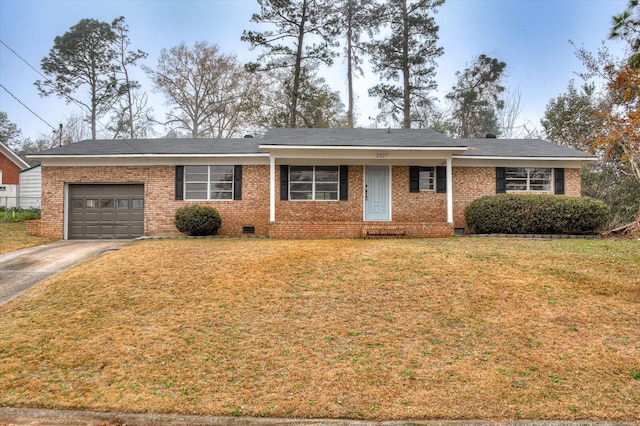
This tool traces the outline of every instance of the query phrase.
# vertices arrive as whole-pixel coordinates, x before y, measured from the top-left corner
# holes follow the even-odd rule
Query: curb
[[[160,414],[134,414],[82,411],[32,409],[22,408],[0,407],[0,425],[5,426],[29,425],[34,426],[113,426],[121,425],[132,426],[238,426],[253,425],[276,426],[280,425],[333,426],[633,426],[637,424],[625,422],[591,421],[586,420],[582,421],[533,421],[529,420],[509,421],[453,420],[446,421],[430,420],[384,421],[371,421],[340,419],[299,419],[203,416]]]

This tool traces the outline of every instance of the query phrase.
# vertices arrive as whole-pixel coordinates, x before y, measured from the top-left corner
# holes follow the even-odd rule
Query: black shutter
[[[496,170],[496,193],[506,193],[506,168],[504,167],[497,167]]]
[[[555,190],[555,194],[560,195],[564,195],[565,193],[565,185],[564,168],[557,168],[555,169],[554,170]]]
[[[446,175],[447,170],[445,166],[437,166],[436,169],[436,192],[439,193],[446,193],[447,191],[447,173]]]
[[[184,200],[184,166],[176,166],[175,171],[175,200]]]
[[[280,165],[280,200],[288,200],[288,188],[289,184],[288,180],[289,176],[289,165]]]
[[[242,200],[242,165],[237,165],[235,166],[234,167],[234,200]]]
[[[409,169],[409,192],[412,193],[419,193],[420,191],[419,185],[420,171],[420,167],[416,166],[410,166]]]
[[[340,181],[339,186],[339,198],[342,202],[348,200],[348,165],[344,165],[339,167],[339,172],[340,176],[339,177]]]

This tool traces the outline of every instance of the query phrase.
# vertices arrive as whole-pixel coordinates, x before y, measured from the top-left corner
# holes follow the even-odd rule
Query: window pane
[[[185,181],[192,182],[206,182],[208,179],[208,166],[185,166]]]
[[[307,192],[311,192],[312,190],[312,183],[291,183],[290,186],[290,192],[301,192],[299,191]]]
[[[142,199],[133,199],[132,202],[132,208],[135,209],[142,209],[144,206],[144,200]]]
[[[316,200],[337,200],[338,198],[338,193],[336,192],[316,192]]]
[[[71,202],[71,208],[76,209],[80,209],[83,207],[83,203],[84,204],[82,199],[72,199]]]
[[[315,169],[315,178],[316,182],[338,182],[339,178],[339,172],[337,166],[317,166]]]
[[[190,200],[206,200],[207,198],[207,194],[206,190],[204,191],[186,191],[185,194],[185,199]]]
[[[196,199],[200,200],[207,199],[207,183],[186,183],[185,188],[185,199],[189,200],[190,199]]]
[[[129,200],[127,199],[118,199],[116,202],[116,207],[119,209],[125,209],[129,208]]]
[[[295,192],[291,191],[290,194],[290,199],[293,200],[312,200],[312,193],[310,192]]]
[[[328,191],[337,192],[338,190],[338,183],[317,183],[316,186],[316,192],[323,191]]]
[[[92,199],[88,199],[86,200],[85,201],[85,208],[97,208],[98,204],[98,200]]]
[[[551,179],[551,169],[549,168],[533,168],[528,170],[530,170],[530,178],[532,179],[536,178],[545,179]]]
[[[113,199],[101,199],[100,206],[101,204],[101,208],[113,208]]]
[[[290,166],[290,181],[295,182],[303,181],[307,182],[311,182],[313,179],[313,167],[309,166]]]
[[[210,199],[214,200],[219,199],[232,199],[232,192],[214,191],[212,191],[211,194]]]
[[[523,180],[515,180],[511,181],[507,181],[506,184],[506,190],[511,191],[526,191],[527,187],[526,180],[522,181]]]
[[[210,166],[210,173],[213,174],[232,174],[233,172],[233,166]]]
[[[211,185],[211,190],[214,191],[214,190],[221,191],[232,191],[233,184],[232,183],[220,182],[215,182],[217,183],[212,182]]]
[[[526,179],[527,177],[527,169],[525,168],[506,168],[506,178],[507,180],[512,179]]]

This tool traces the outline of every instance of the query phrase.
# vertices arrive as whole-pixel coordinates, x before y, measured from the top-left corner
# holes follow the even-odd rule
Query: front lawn
[[[0,221],[0,254],[47,243],[53,240],[49,239],[31,236],[26,234],[24,222],[6,222]]]
[[[640,420],[640,243],[615,241],[466,239],[282,241],[263,239],[179,239],[135,242],[118,251],[95,258],[58,275],[28,293],[0,307],[0,406],[245,416],[390,419],[545,419]]]

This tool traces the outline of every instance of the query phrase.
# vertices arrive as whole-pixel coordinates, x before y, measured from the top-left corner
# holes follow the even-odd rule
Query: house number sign
[[[376,153],[376,158],[381,159],[388,158],[389,156],[389,154],[387,153]]]

